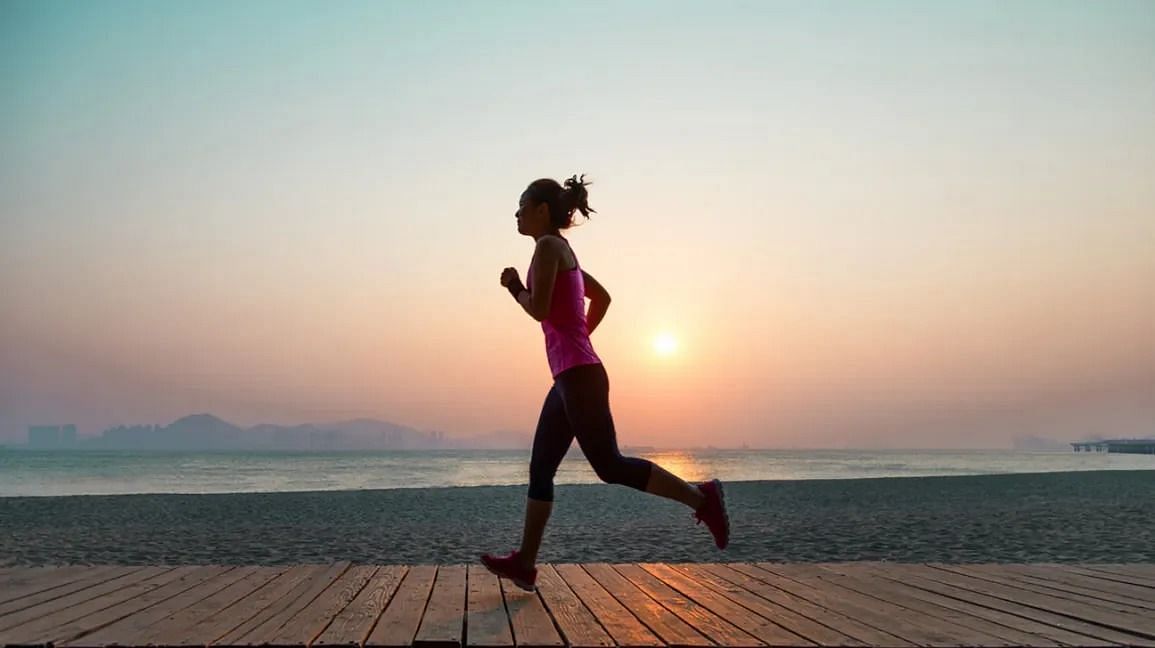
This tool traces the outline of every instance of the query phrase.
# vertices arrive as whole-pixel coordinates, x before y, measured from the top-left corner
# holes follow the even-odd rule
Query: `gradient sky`
[[[76,423],[83,435],[120,423],[166,423],[189,413],[210,412],[239,424],[317,422],[365,416],[463,435],[502,429],[531,431],[550,380],[540,330],[497,284],[503,266],[527,267],[533,242],[517,235],[513,216],[521,189],[536,177],[589,173],[594,219],[569,234],[584,265],[615,298],[594,342],[609,370],[620,441],[663,446],[748,444],[764,447],[999,447],[1026,433],[1064,439],[1155,434],[1155,2],[563,2],[0,2],[0,439],[22,440],[28,423]],[[678,340],[677,354],[656,355],[651,340],[664,331]]]

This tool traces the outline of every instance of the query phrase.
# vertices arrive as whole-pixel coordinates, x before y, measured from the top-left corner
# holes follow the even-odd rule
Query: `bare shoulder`
[[[544,260],[556,260],[562,268],[569,268],[575,265],[568,243],[558,236],[550,235],[546,235],[539,238],[536,244],[535,255],[540,257]]]
[[[567,246],[565,242],[560,237],[552,235],[544,235],[539,238],[536,243],[536,250],[549,250],[556,253],[566,248]]]

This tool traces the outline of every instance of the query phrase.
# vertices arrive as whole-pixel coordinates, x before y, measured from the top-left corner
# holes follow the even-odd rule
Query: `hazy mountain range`
[[[119,426],[106,429],[97,437],[64,438],[54,439],[51,433],[30,436],[28,448],[148,450],[296,450],[315,451],[464,448],[477,449],[504,449],[529,448],[530,439],[527,434],[510,431],[496,431],[466,438],[452,437],[438,431],[426,431],[390,422],[371,419],[357,419],[330,423],[291,425],[261,424],[244,428],[207,413],[184,416],[167,426],[153,425]]]

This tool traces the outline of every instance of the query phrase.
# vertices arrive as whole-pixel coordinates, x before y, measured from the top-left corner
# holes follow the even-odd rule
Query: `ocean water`
[[[254,493],[515,485],[527,483],[529,451],[389,451],[358,453],[209,453],[106,451],[42,451],[0,449],[0,497],[69,495]],[[727,481],[837,479],[1064,472],[1098,470],[1155,470],[1155,455],[989,450],[966,451],[740,450],[638,451],[688,481],[717,477]],[[599,482],[575,445],[560,468],[555,482],[559,484],[585,484]]]

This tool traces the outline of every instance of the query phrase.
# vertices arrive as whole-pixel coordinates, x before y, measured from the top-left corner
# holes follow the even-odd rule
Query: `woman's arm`
[[[542,321],[548,316],[552,300],[552,293],[561,256],[560,251],[561,242],[551,237],[543,237],[538,240],[531,264],[533,279],[533,286],[531,290],[526,290],[519,295],[518,302],[528,314],[537,321]]]
[[[608,292],[592,275],[582,270],[583,279],[585,287],[585,296],[590,299],[590,305],[587,314],[587,326],[589,333],[593,332],[603,319],[611,302],[611,298]]]

